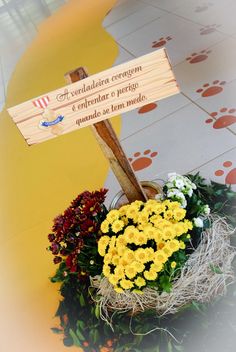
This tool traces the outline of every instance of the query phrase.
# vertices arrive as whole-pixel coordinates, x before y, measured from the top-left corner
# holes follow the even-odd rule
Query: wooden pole
[[[98,122],[91,126],[94,134],[105,156],[109,161],[112,169],[129,201],[130,202],[137,200],[141,200],[143,201],[147,200],[146,196],[123,150],[112,126],[108,119],[103,121]],[[78,81],[89,76],[83,67],[80,67],[76,69],[65,74],[66,82],[70,84]]]

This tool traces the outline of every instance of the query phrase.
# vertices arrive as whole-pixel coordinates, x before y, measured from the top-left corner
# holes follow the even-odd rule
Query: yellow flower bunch
[[[142,293],[142,289],[151,281],[156,281],[159,275],[165,268],[168,262],[171,270],[175,269],[178,263],[170,258],[178,251],[185,248],[185,244],[180,237],[185,234],[187,239],[191,236],[187,232],[192,229],[192,222],[186,219],[186,210],[182,208],[179,202],[167,200],[163,201],[149,200],[146,202],[136,201],[128,205],[123,206],[118,210],[111,210],[101,225],[101,230],[104,235],[100,239],[98,243],[98,252],[103,258],[103,275],[108,278],[109,282],[113,285],[116,292],[121,293],[125,290],[131,290],[138,293]]]

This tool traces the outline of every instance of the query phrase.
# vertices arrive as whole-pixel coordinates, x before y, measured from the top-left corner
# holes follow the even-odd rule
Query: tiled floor
[[[236,84],[236,27],[233,13],[236,6],[235,2],[231,0],[222,1],[218,0],[205,1],[199,0],[145,0],[127,1],[123,0],[117,3],[116,7],[108,14],[103,23],[104,27],[115,39],[120,48],[120,53],[115,65],[165,46],[168,52],[176,77],[181,89],[181,94],[173,96],[144,108],[127,113],[122,116],[122,127],[121,138],[122,144],[140,181],[166,177],[167,172],[173,170],[183,173],[200,170],[204,177],[223,183],[229,183],[236,189],[236,102],[235,94]],[[120,187],[111,171],[105,185],[110,189],[107,201],[108,204]],[[135,160],[143,159],[143,168],[137,168]]]

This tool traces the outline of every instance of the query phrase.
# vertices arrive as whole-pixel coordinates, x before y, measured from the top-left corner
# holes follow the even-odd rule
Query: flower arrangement
[[[216,296],[225,292],[226,284],[233,279],[231,264],[236,251],[230,246],[228,222],[235,226],[236,195],[229,187],[212,182],[208,184],[198,174],[183,176],[171,172],[163,188],[163,193],[146,202],[136,201],[108,212],[104,204],[106,190],[91,192],[86,191],[79,195],[64,212],[55,219],[52,231],[48,237],[50,244],[48,250],[54,255],[53,262],[59,266],[51,281],[61,283],[60,290],[62,298],[56,314],[60,319],[60,327],[53,328],[54,332],[62,334],[65,346],[76,345],[79,351],[93,352],[156,351],[156,347],[147,347],[152,340],[153,346],[157,346],[158,331],[145,337],[147,331],[153,331],[153,325],[157,315],[174,314],[184,307],[199,308],[199,304],[210,301]],[[182,350],[179,345],[176,350]]]
[[[104,235],[100,239],[98,243],[98,252],[103,258],[103,275],[108,278],[109,282],[113,285],[116,292],[121,293],[128,289],[136,293],[142,293],[142,289],[147,286],[151,287],[156,286],[161,290],[169,292],[171,287],[170,278],[175,276],[175,274],[187,259],[184,251],[186,247],[185,243],[189,241],[191,237],[188,231],[193,229],[192,221],[185,219],[186,211],[182,208],[179,202],[167,200],[163,201],[149,200],[145,203],[140,201],[136,201],[128,205],[123,206],[118,210],[112,210],[107,214],[106,218],[101,225],[101,229]]]

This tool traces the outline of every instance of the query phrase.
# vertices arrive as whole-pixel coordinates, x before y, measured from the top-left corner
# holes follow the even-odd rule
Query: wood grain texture
[[[109,162],[112,169],[115,175],[129,202],[132,202],[136,200],[140,200],[144,201],[147,199],[141,185],[136,177],[134,172],[122,148],[115,132],[109,120],[108,120],[98,122],[91,126],[93,133],[105,156]],[[81,80],[87,77],[87,73],[82,66],[77,69],[69,72],[65,74],[65,78],[67,83],[73,83],[79,80]]]
[[[125,63],[86,78],[61,88],[8,109],[8,111],[17,125],[25,139],[29,145],[36,144],[80,128],[102,121],[111,117],[134,109],[169,96],[178,93],[179,89],[177,84],[165,49],[161,49]],[[40,107],[39,102],[46,99],[47,106]]]

